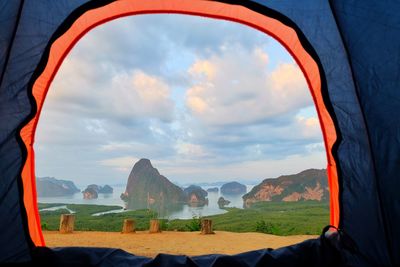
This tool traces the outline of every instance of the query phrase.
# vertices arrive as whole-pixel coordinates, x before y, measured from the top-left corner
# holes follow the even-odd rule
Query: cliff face
[[[262,201],[296,201],[309,200],[326,201],[329,199],[329,195],[326,170],[308,169],[297,174],[291,175],[286,175],[275,178],[266,179],[260,184],[256,186],[248,193],[243,196],[244,207],[249,207],[251,204]]]
[[[152,166],[150,160],[146,159],[140,159],[134,166],[128,178],[128,181],[125,193],[120,196],[125,201],[128,209],[139,209],[148,208],[153,205],[160,206],[166,206],[186,201],[185,200],[185,195],[182,189],[171,182],[165,177],[160,174],[157,169]]]
[[[59,180],[52,177],[45,177],[41,178],[37,178],[36,181],[36,185],[37,193],[39,197],[55,197],[71,195],[72,195],[81,191],[75,186],[75,184],[71,181],[63,180]]]

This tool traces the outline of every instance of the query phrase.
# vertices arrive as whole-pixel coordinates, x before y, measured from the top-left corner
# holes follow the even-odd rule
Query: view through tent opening
[[[38,129],[36,144],[37,187],[42,226],[49,246],[86,246],[96,238],[94,234],[65,237],[64,243],[53,244],[56,234],[48,231],[58,230],[61,213],[72,213],[76,215],[75,231],[121,231],[123,219],[134,218],[139,231],[148,230],[150,219],[160,219],[163,231],[198,231],[201,218],[212,218],[215,230],[234,232],[258,232],[279,235],[317,235],[328,222],[329,212],[329,193],[325,167],[326,157],[319,124],[313,101],[301,70],[281,45],[267,35],[240,24],[181,15],[152,15],[119,19],[96,28],[80,41],[63,63],[49,92]],[[241,251],[201,251],[195,252],[177,251],[170,248],[165,253],[233,253]],[[303,237],[294,237],[276,241],[276,247],[301,241]],[[117,247],[121,239],[119,235],[114,241],[106,239],[104,246]],[[243,245],[243,251],[257,248],[251,239],[252,246]],[[276,179],[262,180],[290,174],[297,174]],[[196,239],[194,235],[181,236],[186,239]],[[138,255],[137,247],[130,251]],[[167,179],[160,177],[154,167]]]

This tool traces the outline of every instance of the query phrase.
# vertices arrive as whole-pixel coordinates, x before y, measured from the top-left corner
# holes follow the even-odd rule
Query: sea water
[[[220,187],[218,187],[219,191],[217,192],[208,192],[208,205],[200,207],[192,207],[188,205],[182,205],[181,209],[172,211],[166,211],[161,214],[161,217],[169,219],[190,219],[194,217],[201,217],[206,216],[226,213],[226,209],[220,209],[217,202],[221,196],[230,201],[230,204],[224,207],[243,208],[243,200],[242,198],[243,194],[225,195],[220,192]],[[120,195],[125,191],[125,186],[117,186],[112,186],[114,190],[112,194],[98,194],[98,199],[83,199],[82,193],[76,193],[70,196],[54,197],[38,197],[38,203],[52,203],[75,204],[109,205],[112,206],[120,206],[120,209],[114,209],[107,212],[97,214],[93,214],[96,216],[112,212],[122,212],[124,207],[124,202],[120,199]],[[246,185],[248,193],[254,185]],[[204,186],[203,189],[206,190],[209,188],[217,186]]]

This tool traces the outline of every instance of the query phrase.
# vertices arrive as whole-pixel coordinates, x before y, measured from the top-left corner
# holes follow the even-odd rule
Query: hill
[[[75,185],[72,181],[64,180],[59,180],[53,177],[43,177],[41,178],[37,177],[36,180],[36,185],[37,193],[39,197],[56,197],[63,196],[72,195],[80,191]]]
[[[246,186],[240,183],[236,182],[228,182],[230,183],[225,183],[221,188],[221,193],[224,194],[244,194],[248,191],[247,190]]]
[[[141,159],[135,163],[129,176],[125,192],[121,195],[121,199],[125,201],[127,209],[142,209],[156,206],[159,207],[185,202],[185,195],[182,189],[171,182],[164,176],[160,174],[158,170],[152,166],[150,160],[146,159]]]
[[[263,180],[260,184],[256,186],[248,193],[243,196],[244,207],[249,207],[254,203],[264,201],[297,201],[308,200],[327,201],[329,198],[329,194],[327,182],[327,174],[325,169],[317,170],[319,169],[308,169],[297,174],[289,175],[284,175],[277,178],[270,178]]]

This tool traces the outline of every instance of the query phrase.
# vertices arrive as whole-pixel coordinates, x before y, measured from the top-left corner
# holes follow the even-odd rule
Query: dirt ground
[[[234,254],[256,249],[269,248],[276,248],[293,244],[312,238],[316,238],[316,236],[305,235],[284,237],[258,233],[234,233],[230,232],[216,231],[214,235],[202,235],[197,232],[166,232],[150,234],[146,231],[126,234],[111,232],[75,232],[72,234],[60,234],[55,231],[43,231],[47,247],[76,246],[101,247],[107,247],[120,248],[136,255],[153,257],[159,253],[176,254],[182,254],[192,256],[197,255],[218,253],[219,254]]]

